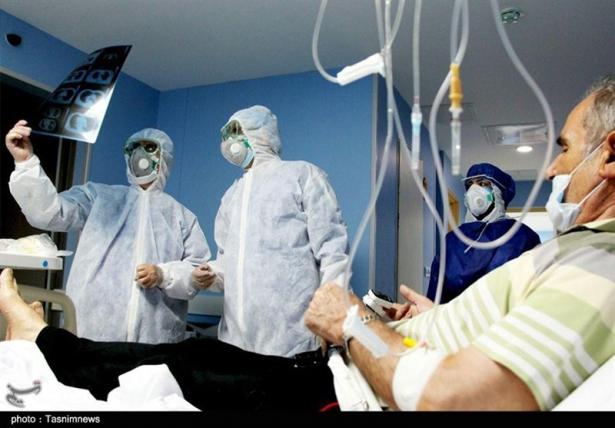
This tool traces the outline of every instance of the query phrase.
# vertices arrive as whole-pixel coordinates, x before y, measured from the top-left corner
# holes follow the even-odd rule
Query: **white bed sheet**
[[[5,341],[0,344],[0,410],[9,411],[65,410],[86,411],[90,410],[111,411],[122,410],[155,411],[198,411],[198,409],[186,401],[177,382],[166,365],[158,365],[142,366],[124,374],[119,377],[120,386],[110,392],[106,401],[96,400],[89,391],[64,385],[58,381],[35,343],[24,341]]]
[[[552,410],[557,411],[615,411],[615,356],[612,357],[597,370],[582,384],[565,399]]]

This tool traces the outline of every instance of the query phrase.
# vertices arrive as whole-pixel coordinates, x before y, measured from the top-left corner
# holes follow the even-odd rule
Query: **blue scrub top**
[[[472,248],[465,252],[468,247],[453,232],[449,232],[446,237],[446,266],[441,303],[446,303],[458,296],[469,286],[486,274],[540,244],[539,236],[530,228],[523,223],[517,233],[505,244],[495,249],[487,250]],[[475,240],[480,236],[479,242],[487,242],[495,240],[506,233],[514,225],[515,220],[508,218],[504,218],[491,223],[477,221],[462,224],[460,228],[463,233],[471,239]],[[439,252],[434,258],[431,267],[431,275],[427,295],[431,300],[435,299],[438,276],[439,262]]]

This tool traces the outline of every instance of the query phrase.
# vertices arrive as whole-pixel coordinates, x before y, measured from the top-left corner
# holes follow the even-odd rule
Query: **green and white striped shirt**
[[[452,354],[470,345],[475,347],[492,359],[513,371],[532,391],[541,409],[551,409],[568,395],[615,353],[615,218],[578,226],[511,261],[481,278],[453,301],[411,319],[390,324],[402,335],[424,340],[446,353]],[[434,318],[433,328],[428,328]]]

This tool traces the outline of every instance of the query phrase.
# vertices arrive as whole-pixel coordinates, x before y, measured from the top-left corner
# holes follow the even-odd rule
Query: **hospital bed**
[[[615,411],[615,355],[603,365],[579,387],[564,400],[553,409],[556,411],[576,411],[580,410]],[[336,389],[342,410],[380,410],[383,403],[378,400],[369,387],[360,377],[355,367],[346,367],[339,354],[331,359],[329,364],[336,379]],[[76,334],[76,326],[75,307],[69,297],[60,292],[22,285],[19,290],[22,298],[29,303],[36,301],[47,302],[61,307],[64,317],[64,323],[63,328]],[[193,316],[206,316],[215,317],[221,315],[222,305],[222,296],[218,294],[213,296],[209,295],[202,295],[191,304],[190,312]],[[0,315],[0,335],[2,339],[7,326],[4,320]]]
[[[74,305],[70,298],[62,292],[20,284],[19,291],[22,298],[28,303],[39,301],[42,303],[49,303],[49,305],[44,305],[51,310],[60,309],[63,313],[63,328],[75,334],[77,333],[76,322],[76,313]],[[15,270],[42,271],[62,271],[64,266],[63,258],[58,256],[40,255],[9,253],[4,251],[0,251],[0,271],[4,268],[11,268]],[[0,340],[4,340],[6,329],[6,322],[0,314]],[[46,281],[48,289],[50,287],[49,276]]]
[[[581,411],[585,410],[602,411],[615,411],[615,356],[609,359],[601,366],[582,384],[565,399],[554,408],[555,411]]]
[[[380,411],[387,405],[377,397],[361,375],[358,369],[352,362],[346,364],[341,356],[336,350],[330,353],[328,364],[334,376],[334,384],[339,406],[342,411]],[[552,411],[615,411],[615,355],[601,366],[584,382],[556,406]]]
[[[63,313],[63,328],[75,334],[77,333],[76,322],[76,313],[74,305],[71,299],[63,293],[58,291],[48,290],[32,286],[20,285],[19,289],[21,297],[28,303],[39,301],[42,303],[46,302],[51,304],[50,307],[53,308],[59,307]],[[6,322],[0,314],[0,340],[4,340],[6,329]]]
[[[220,293],[202,292],[189,302],[189,306],[188,323],[193,329],[198,332],[197,336],[205,336],[216,337],[217,333],[217,325],[222,314],[223,302],[223,295]],[[47,290],[41,288],[23,285],[19,285],[20,295],[27,303],[31,303],[35,301],[50,303],[50,307],[54,309],[59,308],[63,314],[63,328],[74,334],[77,332],[76,323],[76,313],[74,305],[71,299],[66,295],[59,291]],[[0,340],[4,340],[6,329],[6,322],[0,314]],[[208,326],[204,329],[202,326]]]

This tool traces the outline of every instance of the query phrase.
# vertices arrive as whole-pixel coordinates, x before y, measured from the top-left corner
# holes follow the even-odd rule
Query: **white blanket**
[[[57,411],[74,410],[86,411],[91,410],[109,411],[114,410],[150,410],[199,411],[184,399],[180,387],[166,365],[141,366],[119,377],[120,386],[110,392],[106,401],[96,400],[89,391],[64,385],[58,381],[35,343],[24,341],[6,341],[0,343],[0,411],[20,411],[53,410]]]

